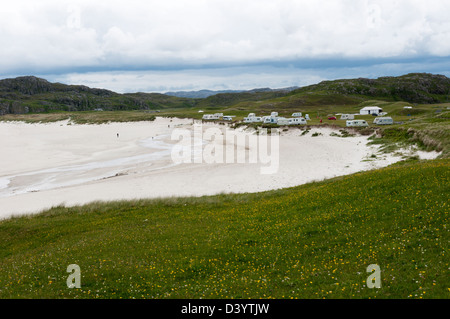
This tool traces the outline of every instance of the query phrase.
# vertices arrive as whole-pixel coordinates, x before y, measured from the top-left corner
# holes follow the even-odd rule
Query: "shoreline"
[[[170,140],[174,128],[193,129],[193,119],[164,118],[158,117],[152,122],[119,122],[92,125],[68,124],[69,120],[44,124],[28,123],[0,123],[0,133],[7,137],[0,142],[0,146],[7,156],[0,159],[0,219],[27,214],[37,213],[58,205],[75,206],[97,201],[131,200],[136,199],[214,195],[222,193],[252,193],[296,186],[308,183],[383,167],[399,161],[401,157],[386,153],[375,158],[369,157],[377,152],[378,147],[367,144],[367,136],[342,137],[330,135],[335,129],[323,127],[311,128],[307,135],[300,129],[281,130],[279,138],[279,166],[276,174],[260,175],[261,164],[239,163],[174,163],[170,156],[170,152],[178,141]],[[225,129],[230,126],[213,123],[202,123],[202,130],[213,128]],[[238,128],[234,132],[239,135],[252,135],[252,129]],[[438,153],[417,154],[426,158],[436,158]],[[205,146],[219,146],[217,142],[207,141]],[[232,147],[246,149],[244,145],[230,143]],[[313,136],[314,132],[322,135]]]

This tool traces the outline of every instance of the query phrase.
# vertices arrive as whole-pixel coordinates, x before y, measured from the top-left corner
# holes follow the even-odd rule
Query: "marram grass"
[[[0,221],[0,298],[378,298],[450,298],[448,221],[450,181],[449,159],[423,162],[414,161],[374,171],[360,173],[292,188],[255,194],[223,195],[195,198],[178,198],[92,204],[75,208],[56,207],[41,214]],[[381,268],[381,288],[366,287],[367,267],[375,263]],[[79,265],[81,273],[81,288],[68,289],[66,281],[68,276],[67,267],[71,264]]]

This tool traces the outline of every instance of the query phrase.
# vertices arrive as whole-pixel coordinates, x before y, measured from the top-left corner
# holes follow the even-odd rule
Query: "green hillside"
[[[67,85],[59,83],[51,83],[44,79],[31,76],[0,80],[0,115],[7,114],[44,113],[59,111],[86,111],[100,109],[108,111],[127,110],[157,110],[167,108],[185,108],[194,106],[195,100],[185,98],[181,98],[155,93],[138,93],[120,94],[108,90],[91,88],[80,85]]]
[[[413,73],[397,77],[381,77],[377,79],[367,79],[363,78],[353,79],[344,79],[332,81],[324,81],[318,84],[304,87],[288,93],[292,96],[308,93],[329,93],[355,97],[366,97],[379,98],[384,100],[399,101],[405,101],[411,103],[418,103],[422,104],[427,103],[443,103],[450,102],[450,79],[442,75],[436,75],[424,73]]]
[[[412,73],[397,77],[382,77],[375,79],[360,78],[356,79],[342,79],[331,81],[324,81],[314,85],[307,86],[288,92],[262,92],[258,94],[242,93],[219,94],[200,101],[196,106],[209,107],[224,107],[233,106],[237,108],[253,108],[278,110],[328,106],[332,107],[341,106],[355,106],[370,100],[394,102],[402,101],[406,104],[433,104],[450,102],[450,79],[442,75],[436,75],[424,73]]]
[[[324,81],[314,85],[307,86],[294,90],[274,90],[264,89],[233,93],[222,93],[203,98],[183,98],[157,93],[134,93],[120,94],[108,90],[91,88],[80,85],[67,85],[59,83],[51,83],[44,79],[31,76],[0,80],[0,115],[9,114],[44,113],[59,111],[76,112],[100,109],[108,111],[143,110],[151,111],[164,110],[197,110],[201,109],[212,110],[227,108],[231,111],[274,110],[279,111],[303,108],[336,107],[336,106],[355,107],[369,100],[393,102],[402,102],[417,104],[427,104],[446,103],[450,102],[450,79],[445,76],[422,73],[413,73],[397,77],[381,77],[377,79],[344,79],[332,81]]]
[[[423,162],[411,161],[378,170],[360,173],[292,188],[255,194],[223,195],[205,197],[106,203],[99,203],[73,208],[58,207],[38,215],[0,221],[0,298],[403,298],[450,298],[448,242],[448,228],[450,180],[450,161],[445,159]],[[66,267],[75,263],[81,268],[81,289],[68,289]],[[366,288],[367,266],[377,264],[381,269],[381,288]]]

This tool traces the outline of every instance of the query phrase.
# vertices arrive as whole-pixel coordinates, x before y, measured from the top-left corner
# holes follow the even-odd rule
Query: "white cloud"
[[[301,70],[291,67],[280,68],[255,66],[256,67],[239,67],[204,69],[194,69],[167,71],[120,71],[73,73],[61,75],[46,76],[50,81],[71,84],[82,84],[92,87],[108,89],[119,93],[142,92],[157,92],[162,93],[170,91],[211,89],[216,90],[228,89],[233,90],[245,90],[264,87],[279,88],[294,86],[302,86],[319,82],[325,79],[321,74],[310,70]]]
[[[396,58],[433,57],[450,57],[450,26],[447,15],[450,10],[450,0],[322,0],[189,0],[131,0],[127,1],[111,0],[92,1],[84,0],[17,0],[4,3],[0,8],[0,39],[2,43],[0,54],[0,68],[4,74],[23,73],[33,74],[75,72],[82,70],[97,70],[187,67],[192,68],[207,65],[239,65],[301,60]]]
[[[360,77],[375,78],[388,75],[396,76],[413,72],[428,72],[442,74],[450,77],[450,61],[437,59],[436,61],[429,61],[422,63],[415,61],[394,63],[371,61],[364,61],[355,65],[342,65],[338,63],[331,63],[325,66],[308,67],[291,65],[284,65],[277,67],[269,65],[259,65],[238,67],[172,70],[113,71],[78,73],[73,73],[61,75],[46,75],[47,79],[53,82],[60,82],[68,84],[81,84],[93,87],[108,89],[119,93],[136,92],[159,92],[208,89],[212,90],[237,89],[245,90],[264,87],[279,88],[294,86],[304,86],[317,83],[323,80],[331,80],[340,78],[355,78]]]

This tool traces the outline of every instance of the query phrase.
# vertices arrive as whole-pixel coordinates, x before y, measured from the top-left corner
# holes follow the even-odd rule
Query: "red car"
[[[335,116],[331,116],[327,118],[329,119],[327,120],[337,120]]]

